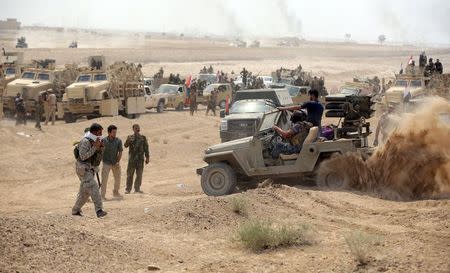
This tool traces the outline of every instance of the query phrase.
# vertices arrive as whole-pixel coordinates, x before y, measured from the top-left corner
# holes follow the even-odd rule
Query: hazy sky
[[[191,34],[212,34],[247,37],[256,36],[282,36],[293,35],[313,39],[342,39],[345,33],[351,33],[354,40],[365,41],[374,41],[379,34],[385,34],[389,40],[394,41],[426,43],[439,43],[450,44],[450,0],[312,0],[158,0],[19,0],[0,0],[1,4],[0,15],[2,19],[9,17],[17,18],[26,25],[36,24],[54,26],[119,29],[145,31],[172,32]]]

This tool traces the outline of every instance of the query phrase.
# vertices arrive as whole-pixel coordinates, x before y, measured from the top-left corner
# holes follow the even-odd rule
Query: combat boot
[[[100,211],[99,209],[96,213],[98,218],[101,218],[107,215],[107,211],[106,213],[105,211],[100,209]]]

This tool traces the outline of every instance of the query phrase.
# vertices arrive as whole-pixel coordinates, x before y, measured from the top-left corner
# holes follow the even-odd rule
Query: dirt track
[[[143,195],[126,195],[123,200],[108,201],[103,204],[110,215],[99,221],[94,215],[91,202],[84,207],[85,218],[69,216],[79,185],[73,169],[72,143],[80,138],[85,127],[90,125],[90,120],[67,125],[60,121],[54,126],[45,126],[43,132],[35,131],[32,121],[26,126],[15,127],[12,120],[0,120],[0,237],[0,272],[147,272],[147,265],[156,265],[164,272],[336,272],[450,272],[450,200],[428,200],[409,202],[388,201],[356,192],[328,192],[306,187],[290,187],[255,189],[240,194],[249,201],[248,218],[267,219],[275,223],[309,224],[315,232],[316,243],[311,246],[295,247],[259,253],[249,252],[233,241],[234,230],[247,218],[234,214],[230,208],[230,197],[210,198],[202,193],[195,169],[202,166],[202,152],[207,146],[218,142],[219,118],[205,117],[203,111],[193,118],[186,112],[169,111],[162,114],[151,112],[134,121],[118,117],[97,119],[105,127],[112,123],[119,127],[119,137],[123,139],[130,133],[132,123],[137,122],[150,141],[151,163],[144,169]],[[314,49],[308,54],[304,51],[263,49],[252,51],[258,58],[234,58],[237,48],[225,52],[205,49],[209,57],[202,59],[203,51],[177,63],[170,59],[170,50],[153,52],[159,59],[143,59],[145,70],[153,73],[162,64],[168,72],[196,72],[205,64],[212,63],[224,70],[237,69],[242,66],[253,68],[259,67],[266,73],[280,66],[293,66],[302,63],[303,67],[324,73],[335,83],[348,80],[356,73],[367,74],[389,74],[397,69],[397,62],[385,58],[389,51],[353,46],[359,50],[353,58],[354,48],[348,48],[332,56],[322,48]],[[380,242],[373,249],[371,260],[366,267],[358,267],[344,240],[344,235],[355,230],[361,230],[381,237]],[[75,55],[68,49],[30,49],[25,56],[50,57],[54,54],[76,60],[91,54],[88,49],[79,49]],[[141,54],[139,50],[105,49],[97,52],[133,61]],[[127,157],[126,153],[122,161],[122,185],[124,185]],[[393,60],[404,59],[403,55],[394,53]],[[444,60],[450,60],[450,53],[438,56]],[[186,49],[179,55],[193,54],[191,50]],[[107,195],[111,197],[110,183]]]

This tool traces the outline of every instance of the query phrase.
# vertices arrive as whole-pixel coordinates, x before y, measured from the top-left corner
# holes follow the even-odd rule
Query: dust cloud
[[[396,130],[389,136],[387,141],[383,146],[379,147],[371,157],[365,161],[357,154],[338,155],[323,163],[319,171],[319,177],[324,177],[328,174],[336,174],[343,183],[343,188],[372,192],[383,198],[394,200],[407,200],[450,197],[450,124],[445,121],[445,115],[450,115],[450,102],[440,98],[429,98],[424,102],[423,106],[412,114],[404,114],[402,122]]]

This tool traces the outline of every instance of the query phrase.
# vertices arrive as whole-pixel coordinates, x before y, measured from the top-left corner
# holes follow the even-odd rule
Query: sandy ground
[[[92,122],[84,120],[70,125],[58,120],[55,126],[45,126],[42,132],[35,130],[32,121],[26,126],[15,127],[12,120],[0,120],[0,264],[0,272],[146,272],[149,265],[155,265],[165,272],[450,272],[450,200],[426,200],[406,202],[389,201],[357,192],[320,191],[316,188],[307,186],[254,189],[239,194],[248,201],[248,216],[240,216],[231,211],[230,196],[217,198],[207,197],[202,192],[195,169],[203,166],[202,155],[205,148],[219,142],[218,126],[220,121],[218,117],[205,117],[202,111],[192,118],[187,112],[168,111],[159,115],[152,111],[136,120],[130,120],[120,117],[96,119],[106,128],[110,123],[119,126],[118,136],[124,140],[131,131],[131,124],[137,121],[150,141],[151,161],[144,171],[143,190],[146,194],[132,194],[103,203],[109,215],[101,221],[95,217],[92,202],[84,207],[85,217],[71,217],[70,211],[75,199],[79,183],[74,173],[73,142],[80,139],[83,131]],[[419,49],[353,45],[309,44],[297,49],[264,48],[258,49],[237,49],[202,41],[194,43],[160,41],[157,46],[131,48],[77,49],[54,48],[24,50],[26,58],[55,58],[59,64],[66,62],[85,62],[86,56],[104,53],[109,61],[124,60],[143,62],[146,73],[153,74],[162,65],[168,72],[195,73],[204,65],[212,64],[219,69],[238,71],[242,66],[268,73],[278,67],[292,67],[301,63],[304,68],[324,74],[329,88],[349,80],[355,75],[373,75],[390,76],[410,54],[418,54]],[[314,232],[315,243],[310,246],[293,247],[254,253],[245,249],[233,240],[237,227],[248,219],[265,219],[275,223],[308,224]],[[346,233],[361,230],[380,238],[378,243],[371,248],[369,265],[359,267],[344,240]],[[450,50],[436,49],[427,52],[449,64]],[[124,188],[127,154],[122,159],[122,188]],[[112,184],[110,180],[107,197],[111,198]]]

